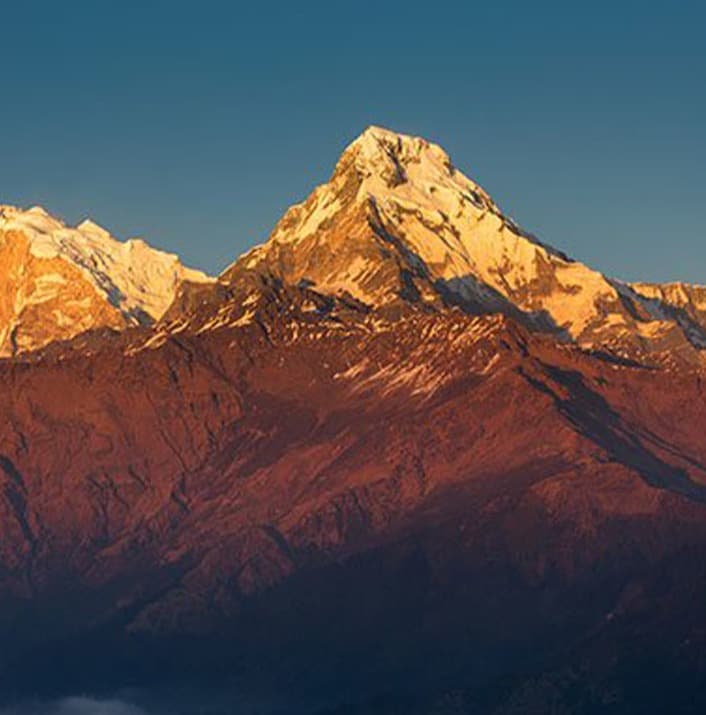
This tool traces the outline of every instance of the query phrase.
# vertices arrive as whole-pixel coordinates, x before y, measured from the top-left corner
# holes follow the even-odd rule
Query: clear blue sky
[[[485,186],[507,212],[548,242],[613,275],[629,278],[680,279],[706,283],[706,12],[696,3],[664,2],[460,2],[334,2],[213,2],[69,0],[2,3],[0,46],[0,203],[39,204],[73,222],[89,215],[121,237],[141,235],[154,244],[177,252],[189,263],[216,272],[252,244],[263,241],[283,211],[328,177],[341,149],[370,123],[435,139],[448,150],[457,166]]]

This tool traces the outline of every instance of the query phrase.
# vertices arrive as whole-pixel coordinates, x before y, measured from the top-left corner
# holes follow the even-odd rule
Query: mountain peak
[[[275,278],[288,285],[305,285],[318,293],[345,300],[353,298],[368,309],[398,312],[404,306],[427,311],[454,307],[470,313],[506,313],[532,326],[590,347],[608,348],[624,352],[663,350],[677,346],[685,354],[706,345],[705,299],[695,294],[689,298],[689,314],[679,321],[673,319],[674,310],[681,309],[685,299],[670,295],[666,297],[613,280],[543,243],[517,225],[480,186],[455,167],[443,148],[425,139],[371,125],[344,150],[329,181],[317,187],[306,200],[288,209],[266,243],[251,250],[223,274],[224,282],[238,281],[245,271]]]
[[[99,237],[110,238],[110,233],[106,229],[95,222],[91,219],[87,218],[77,225],[76,229],[80,232],[93,235]]]
[[[337,164],[334,178],[352,171],[361,179],[377,178],[390,188],[403,184],[410,179],[410,168],[415,167],[414,178],[432,181],[451,176],[454,170],[448,155],[441,147],[422,138],[396,132],[377,126],[370,126],[349,145],[343,153]]]
[[[316,188],[307,200],[288,209],[267,243],[250,251],[238,264],[250,270],[267,262],[266,270],[293,284],[303,280],[325,292],[346,293],[369,306],[380,307],[403,298],[436,306],[450,302],[478,310],[490,304],[494,312],[504,299],[506,281],[495,275],[498,263],[523,264],[520,270],[533,261],[535,249],[541,245],[507,219],[482,188],[455,169],[443,148],[425,139],[371,125],[343,151],[330,181]]]
[[[389,155],[392,154],[401,159],[413,160],[416,156],[417,160],[427,152],[448,158],[446,152],[439,146],[422,137],[403,133],[379,126],[372,125],[367,128],[349,145],[348,149],[356,149],[365,153],[369,156],[373,156],[382,151]]]
[[[210,280],[203,273],[184,267],[175,255],[157,250],[138,240],[123,242],[115,238],[105,229],[88,218],[73,228],[40,207],[25,209],[3,205],[0,209],[0,271],[7,279],[0,301],[0,356],[34,349],[56,339],[63,339],[97,327],[123,328],[128,325],[148,323],[160,318],[172,302],[180,285],[185,281],[204,282]]]

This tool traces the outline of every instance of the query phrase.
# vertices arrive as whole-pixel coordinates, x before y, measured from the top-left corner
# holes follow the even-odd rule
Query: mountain
[[[479,188],[454,169],[441,149],[421,140],[371,128],[344,152],[330,181],[285,215],[268,242],[241,257],[214,282],[185,282],[156,324],[115,331],[91,331],[0,362],[0,639],[0,695],[6,697],[153,688],[173,694],[167,712],[180,712],[182,687],[209,694],[223,688],[245,712],[428,713],[629,713],[702,712],[705,702],[706,495],[705,386],[700,344],[702,289],[691,286],[628,284],[603,277],[518,229]]]
[[[139,239],[119,242],[105,230],[88,219],[73,229],[39,207],[24,210],[9,206],[0,206],[0,269],[3,279],[0,283],[0,355],[12,355],[41,347],[55,340],[67,339],[85,331],[98,328],[122,329],[131,325],[148,324],[160,318],[171,303],[178,287],[184,281],[206,282],[205,274],[184,267],[174,255],[155,250]]]
[[[506,313],[533,328],[544,330],[589,348],[608,349],[624,356],[666,355],[700,363],[706,340],[704,313],[671,301],[669,287],[653,290],[609,278],[545,244],[521,228],[497,206],[482,188],[462,174],[439,145],[372,126],[344,151],[329,182],[317,188],[304,202],[289,209],[264,245],[252,249],[225,272],[221,282],[240,284],[244,272],[270,276],[289,284],[304,283],[322,295],[356,301],[367,308],[390,313],[404,303],[434,312],[454,305],[471,314]],[[704,289],[686,287],[695,294]]]

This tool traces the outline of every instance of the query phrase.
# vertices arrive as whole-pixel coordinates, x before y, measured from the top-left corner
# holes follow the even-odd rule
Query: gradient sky
[[[315,185],[327,179],[341,150],[370,123],[424,136],[443,144],[458,167],[485,187],[508,214],[544,240],[610,274],[630,279],[706,281],[706,40],[706,12],[695,3],[668,2],[434,2],[267,2],[197,2],[74,0],[67,2],[2,3],[0,51],[0,203],[40,205],[74,223],[88,215],[122,238],[139,234],[154,245],[180,253],[186,262],[216,273],[250,245],[263,241],[287,206],[304,198]]]

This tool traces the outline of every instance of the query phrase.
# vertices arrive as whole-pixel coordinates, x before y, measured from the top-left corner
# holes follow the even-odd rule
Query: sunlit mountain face
[[[0,208],[0,541],[0,688],[10,713],[145,715],[185,712],[418,713],[631,713],[702,712],[705,694],[706,408],[706,289],[695,285],[631,283],[605,276],[523,230],[438,145],[372,126],[343,152],[329,181],[284,214],[267,242],[249,251],[213,280],[139,241],[120,242],[91,221],[72,228],[41,209]]]
[[[0,267],[3,278],[0,288],[0,356],[10,356],[38,349],[54,341],[71,338],[90,329],[107,328],[119,330],[129,326],[152,323],[163,315],[173,300],[178,288],[184,281],[205,282],[209,280],[204,274],[184,267],[176,256],[153,249],[140,239],[119,242],[104,229],[88,219],[72,228],[40,207],[24,210],[11,206],[0,206]]]

